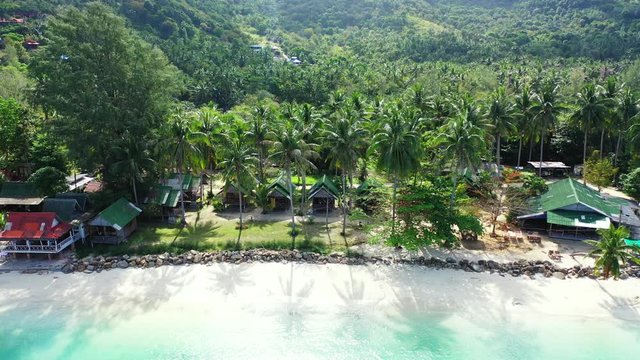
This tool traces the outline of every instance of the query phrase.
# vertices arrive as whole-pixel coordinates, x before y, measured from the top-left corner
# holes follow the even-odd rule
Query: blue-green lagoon
[[[429,359],[626,359],[640,351],[640,281],[611,281],[504,278],[496,275],[434,270],[415,267],[394,267],[288,264],[216,264],[209,266],[162,267],[155,269],[114,270],[97,274],[63,274],[29,275],[13,273],[0,275],[0,359]]]

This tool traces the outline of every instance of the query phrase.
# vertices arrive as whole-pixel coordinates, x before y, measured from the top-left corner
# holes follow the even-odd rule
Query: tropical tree
[[[295,237],[297,233],[295,219],[294,198],[293,200],[294,189],[292,179],[292,168],[303,169],[303,179],[304,177],[304,169],[307,167],[314,168],[315,166],[310,160],[319,156],[315,150],[317,148],[317,144],[305,142],[304,138],[305,134],[288,119],[284,124],[283,128],[267,133],[273,147],[273,151],[270,157],[281,164],[285,170],[289,188],[292,226],[292,233]]]
[[[604,124],[608,113],[608,100],[602,96],[603,88],[592,83],[584,86],[582,90],[577,95],[577,108],[571,116],[571,118],[574,122],[583,126],[584,135],[583,150],[583,165],[587,160],[587,152],[588,138],[590,133],[591,127],[595,122],[599,124]]]
[[[440,148],[444,159],[450,162],[453,187],[450,199],[450,207],[453,208],[455,204],[458,180],[460,175],[467,171],[475,172],[478,166],[482,162],[482,157],[487,150],[485,131],[477,122],[477,110],[472,107],[464,106],[458,110],[458,114],[439,129],[435,138],[435,145]]]
[[[237,246],[239,245],[242,231],[244,226],[243,221],[243,211],[244,207],[243,202],[243,182],[253,179],[253,171],[258,160],[252,147],[247,144],[247,139],[241,135],[232,135],[224,138],[224,146],[221,153],[222,160],[219,165],[223,171],[223,177],[226,183],[233,183],[238,192],[239,208],[239,230],[237,242]]]
[[[551,82],[547,82],[543,87],[541,92],[535,94],[534,99],[534,103],[531,110],[534,115],[535,128],[540,132],[540,159],[539,176],[542,176],[542,167],[544,143],[547,134],[555,125],[560,114],[566,110],[566,107],[560,103],[558,93],[560,88]]]
[[[142,140],[128,137],[128,140],[123,144],[115,147],[111,152],[115,158],[110,170],[121,177],[123,175],[129,177],[135,204],[139,204],[138,194],[137,192],[136,183],[142,180],[144,173],[153,169],[156,163],[151,154],[149,142]]]
[[[363,149],[362,144],[367,134],[360,124],[358,120],[349,119],[347,114],[339,113],[337,117],[325,123],[325,129],[324,138],[327,148],[329,148],[329,154],[333,167],[341,169],[342,189],[343,226],[342,235],[346,237],[346,229],[348,209],[351,201],[347,201],[347,196],[350,192],[346,182],[347,177],[351,178],[356,168]]]
[[[253,142],[254,146],[257,150],[258,160],[258,179],[262,184],[266,181],[264,168],[267,156],[267,144],[268,124],[273,118],[271,111],[268,107],[261,105],[253,109],[253,115],[251,121],[251,127],[248,133],[248,135]]]
[[[511,135],[515,129],[513,107],[506,94],[504,87],[500,87],[491,97],[490,104],[488,109],[487,116],[494,128],[496,143],[496,162],[499,172],[500,170],[500,163],[501,141],[502,137]]]
[[[391,107],[385,114],[383,125],[379,131],[374,137],[372,147],[378,154],[377,167],[387,173],[393,180],[392,209],[392,234],[395,234],[395,227],[397,199],[397,192],[399,181],[420,167],[420,159],[422,152],[421,138],[419,133],[414,129],[415,122],[411,119],[406,118],[397,105]]]
[[[625,266],[627,262],[631,261],[640,265],[640,262],[636,256],[639,250],[637,246],[626,245],[625,240],[629,235],[629,231],[623,226],[616,227],[612,225],[607,229],[602,229],[598,230],[598,235],[602,238],[598,241],[594,240],[586,240],[585,242],[595,247],[588,255],[596,258],[595,265],[595,270],[596,274],[602,274],[604,278],[608,278],[612,275],[617,279],[620,275],[621,267]]]
[[[615,152],[614,165],[617,165],[623,136],[629,129],[635,119],[640,118],[640,104],[637,96],[630,88],[626,88],[617,99],[616,114],[618,121],[618,133]]]
[[[184,176],[184,168],[186,163],[202,163],[201,153],[198,144],[205,140],[205,135],[198,131],[194,130],[195,126],[194,118],[191,113],[187,113],[184,109],[178,108],[174,112],[170,121],[169,128],[169,141],[172,148],[172,157],[175,162],[180,185],[182,184]],[[184,202],[184,196],[183,191],[180,191],[180,199],[183,224],[186,224],[186,212]]]
[[[523,86],[520,93],[516,96],[515,103],[515,117],[518,130],[518,135],[519,141],[517,167],[520,167],[523,141],[527,135],[532,140],[534,139],[536,130],[533,125],[534,125],[533,119],[534,115],[532,112],[533,102],[533,94],[528,86]],[[531,151],[532,146],[530,146]]]

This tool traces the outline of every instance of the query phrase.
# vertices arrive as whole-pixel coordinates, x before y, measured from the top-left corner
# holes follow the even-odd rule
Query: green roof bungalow
[[[180,198],[180,190],[173,189],[171,186],[166,186],[160,185],[151,189],[144,201],[145,205],[154,205],[160,207],[160,213],[155,215],[159,215],[164,221],[165,217],[170,222],[174,222],[177,220],[176,213],[176,209],[178,206]]]
[[[81,217],[83,213],[82,209],[79,204],[77,200],[73,199],[48,198],[43,201],[42,206],[42,212],[51,212],[56,214],[59,219],[65,222],[71,222]]]
[[[176,173],[171,175],[171,177],[163,182],[162,185],[170,187],[175,190],[181,190],[183,193],[184,201],[186,205],[191,206],[196,205],[197,200],[201,197],[201,193],[202,177],[198,175],[186,174],[181,175]]]
[[[93,219],[89,223],[89,238],[92,243],[97,243],[112,244],[116,245],[127,240],[127,238],[137,229],[137,218],[143,211],[122,197],[120,199],[101,212]]]
[[[250,193],[250,191],[231,183],[226,183],[225,185],[217,195],[222,196],[222,202],[225,208],[234,211],[240,211],[240,209],[245,213],[248,209],[248,196]],[[242,204],[240,204],[240,200],[242,197]]]
[[[291,193],[288,185],[286,181],[281,177],[268,186],[269,193],[267,197],[273,211],[286,211],[290,210],[291,204]]]
[[[26,182],[5,182],[0,191],[0,207],[4,207],[13,210],[19,209],[28,210],[33,210],[33,208],[39,206],[45,198],[40,195],[36,188],[33,184]]]
[[[528,230],[540,230],[547,231],[550,237],[562,239],[579,240],[598,237],[596,231],[608,228],[612,223],[621,224],[631,229],[632,233],[637,233],[640,228],[640,220],[631,207],[630,203],[623,199],[604,197],[597,191],[573,179],[569,178],[552,183],[546,193],[531,200],[528,213],[518,217],[522,227]]]
[[[334,209],[336,201],[339,197],[340,193],[335,184],[325,175],[324,175],[310,188],[308,198],[312,203],[312,209],[314,213],[320,212],[324,212],[328,213]]]

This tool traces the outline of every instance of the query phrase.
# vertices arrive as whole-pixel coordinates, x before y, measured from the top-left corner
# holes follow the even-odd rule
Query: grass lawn
[[[143,255],[148,254],[158,254],[166,252],[181,253],[194,249],[200,251],[228,250],[257,248],[278,249],[287,249],[296,248],[303,251],[313,251],[323,253],[346,250],[345,238],[340,235],[341,223],[337,222],[330,223],[328,232],[324,222],[318,219],[312,224],[296,224],[299,233],[294,242],[290,234],[291,228],[289,220],[277,221],[246,221],[247,228],[242,231],[239,244],[238,240],[237,219],[230,220],[214,217],[208,217],[195,221],[189,221],[189,225],[181,231],[179,227],[165,224],[141,224],[138,229],[127,242],[117,246],[103,245],[96,245],[93,249],[88,245],[77,247],[78,255],[82,257],[92,254],[114,255],[131,254]],[[366,241],[366,236],[359,230],[347,228],[347,240],[351,246],[357,242]]]

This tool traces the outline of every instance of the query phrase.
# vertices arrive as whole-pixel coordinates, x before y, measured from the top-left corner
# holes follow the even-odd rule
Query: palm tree
[[[129,175],[131,183],[135,205],[139,204],[136,182],[141,181],[143,173],[153,168],[155,164],[149,150],[149,143],[143,140],[139,140],[128,136],[128,140],[122,145],[117,146],[113,148],[113,153],[116,159],[121,159],[114,161],[111,170],[119,174],[125,173]]]
[[[615,166],[618,160],[623,134],[626,133],[632,123],[640,114],[640,106],[638,98],[635,93],[628,88],[626,88],[619,96],[617,99],[617,108],[616,114],[618,121],[618,134],[615,153],[614,164]]]
[[[615,78],[610,76],[607,79],[602,96],[608,109],[607,114],[603,122],[600,123],[601,132],[600,145],[600,159],[602,159],[604,151],[604,144],[605,132],[613,126],[615,125],[616,109],[616,100],[619,96],[621,92],[623,86],[619,87],[617,82]]]
[[[230,136],[225,138],[225,145],[222,152],[222,160],[220,165],[223,170],[223,177],[226,182],[234,184],[238,192],[239,204],[239,231],[237,245],[239,245],[241,235],[243,228],[243,194],[243,180],[252,179],[253,177],[252,172],[258,160],[254,151],[251,147],[246,144],[246,139],[241,136]]]
[[[182,184],[183,180],[185,162],[202,162],[200,149],[197,145],[203,141],[204,134],[194,130],[194,121],[193,114],[189,114],[180,109],[173,114],[173,118],[170,124],[170,139],[173,149],[173,157],[176,163],[179,176],[179,183]],[[186,225],[186,212],[184,202],[184,195],[182,189],[180,192],[180,199],[183,225]]]
[[[533,125],[533,113],[532,115],[533,98],[532,94],[528,86],[523,86],[519,95],[516,96],[515,104],[516,116],[519,138],[519,144],[517,166],[520,167],[521,161],[522,146],[524,138],[528,135],[532,139],[535,132]]]
[[[293,198],[292,168],[296,167],[299,169],[308,167],[315,168],[315,165],[309,160],[319,156],[315,150],[318,145],[311,143],[307,143],[304,139],[305,133],[295,126],[290,121],[286,121],[284,127],[276,132],[269,132],[268,137],[271,141],[274,150],[270,157],[275,159],[284,167],[289,187],[292,225],[292,233],[294,237],[297,234],[295,220],[295,212]]]
[[[215,147],[217,140],[222,137],[221,132],[221,123],[220,114],[216,108],[204,107],[197,111],[196,131],[201,135],[196,138],[197,145],[201,148],[200,153],[203,159],[203,163],[202,164],[205,170],[213,171],[215,169],[216,161],[216,151]],[[213,181],[209,181],[210,188],[209,191],[213,192]],[[200,195],[204,197],[204,193]]]
[[[567,109],[560,103],[558,93],[559,87],[548,81],[543,87],[542,91],[534,95],[534,103],[531,110],[534,115],[535,128],[540,131],[540,159],[539,176],[542,176],[542,167],[544,143],[547,133],[554,127],[559,115]]]
[[[601,229],[597,231],[601,238],[601,241],[589,240],[584,241],[595,248],[588,255],[596,257],[595,268],[596,274],[602,273],[605,279],[612,275],[617,279],[620,275],[620,269],[629,261],[640,264],[640,262],[633,254],[637,254],[639,249],[635,246],[626,245],[625,240],[629,235],[629,231],[623,226],[616,227],[612,225],[607,229]]]
[[[450,199],[450,205],[453,209],[455,203],[459,175],[468,170],[475,171],[482,160],[482,157],[487,150],[485,131],[477,122],[475,119],[474,109],[467,106],[460,108],[457,115],[446,123],[439,129],[435,140],[437,146],[441,147],[443,156],[451,162],[451,171],[453,187]]]
[[[378,154],[378,159],[377,164],[378,168],[386,172],[393,178],[392,213],[392,234],[395,234],[396,204],[397,190],[399,181],[406,176],[420,167],[420,159],[422,151],[421,139],[420,134],[411,126],[415,123],[410,119],[406,119],[397,105],[390,108],[385,115],[383,126],[373,138],[372,148],[376,150]]]
[[[346,227],[349,202],[347,200],[348,189],[346,180],[347,176],[351,178],[356,168],[363,149],[362,144],[367,134],[360,124],[358,120],[351,120],[346,117],[344,113],[339,113],[337,118],[331,121],[327,121],[325,125],[325,141],[326,145],[330,150],[329,155],[333,166],[341,170],[342,185],[343,225],[342,235],[346,237]]]
[[[258,174],[260,183],[264,183],[266,179],[264,169],[267,156],[267,143],[268,125],[267,125],[272,118],[272,114],[269,108],[261,105],[255,108],[253,112],[253,116],[251,122],[251,128],[248,133],[248,135],[252,140],[257,151],[259,161],[258,162]]]
[[[491,100],[487,115],[494,127],[496,142],[496,161],[499,173],[500,171],[500,162],[501,140],[502,136],[509,136],[514,131],[515,127],[513,122],[514,118],[513,109],[513,105],[509,103],[504,87],[500,87],[491,98]]]
[[[591,125],[595,122],[601,124],[605,123],[608,110],[608,100],[602,96],[602,88],[593,84],[586,84],[583,88],[577,95],[577,108],[571,116],[571,120],[577,123],[581,123],[583,126],[584,135],[583,150],[583,163],[586,164],[587,156],[588,137],[591,129]]]

